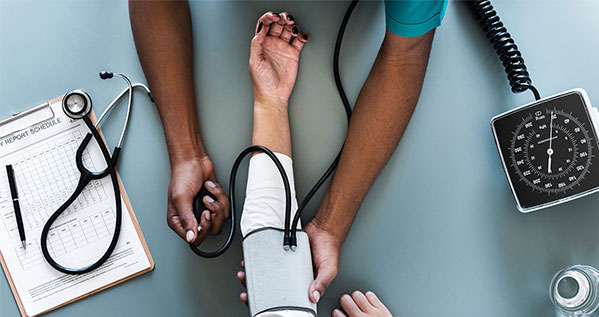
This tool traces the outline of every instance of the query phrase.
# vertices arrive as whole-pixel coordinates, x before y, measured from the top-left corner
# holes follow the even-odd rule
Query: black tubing
[[[199,256],[207,258],[213,258],[221,255],[230,247],[234,239],[234,235],[236,230],[236,214],[235,187],[237,171],[241,163],[245,156],[255,151],[262,152],[269,156],[276,166],[282,178],[285,190],[285,197],[286,201],[285,212],[285,229],[283,246],[289,245],[289,240],[290,236],[289,225],[291,216],[291,191],[288,178],[282,165],[274,153],[264,146],[254,145],[243,150],[238,156],[232,167],[229,183],[229,196],[231,212],[231,216],[229,233],[226,242],[217,250],[213,252],[205,252],[200,250],[193,244],[189,244],[192,251]]]

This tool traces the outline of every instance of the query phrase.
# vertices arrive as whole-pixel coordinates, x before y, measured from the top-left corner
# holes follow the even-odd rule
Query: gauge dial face
[[[536,103],[516,110],[499,117],[493,121],[494,132],[508,177],[518,204],[524,209],[547,204],[577,195],[594,188],[599,188],[599,164],[596,160],[597,152],[597,138],[584,100],[576,91]]]

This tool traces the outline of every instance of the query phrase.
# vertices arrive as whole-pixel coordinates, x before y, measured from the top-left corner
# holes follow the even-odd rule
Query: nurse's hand
[[[172,169],[172,174],[168,192],[167,222],[170,228],[178,235],[189,243],[199,244],[209,235],[217,235],[221,232],[223,220],[230,217],[230,213],[228,196],[224,189],[216,181],[213,165],[209,158],[206,156],[201,158],[191,159],[173,164]],[[198,223],[193,212],[193,200],[195,196],[201,188],[204,184],[206,188],[216,199],[215,201],[206,195],[203,199],[204,204],[208,209],[203,212],[201,218],[200,225],[202,229],[198,235]]]
[[[340,250],[343,242],[337,238],[327,230],[319,227],[316,221],[313,220],[304,227],[309,239],[315,275],[315,279],[311,284],[309,288],[309,298],[313,303],[317,303],[324,294],[326,290],[338,273],[338,267]]]
[[[299,55],[304,45],[309,38],[308,32],[301,32],[292,15],[286,12],[278,14],[270,11],[260,17],[256,24],[255,35],[251,42],[251,51],[249,64],[250,72],[253,82],[255,102],[278,105],[282,104],[286,105],[294,86],[298,68]]]

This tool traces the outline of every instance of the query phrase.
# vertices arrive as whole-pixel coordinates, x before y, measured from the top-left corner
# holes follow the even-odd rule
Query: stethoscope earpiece
[[[113,77],[115,75],[112,72],[102,71],[99,74],[100,78],[103,79],[108,79]]]
[[[62,104],[63,110],[68,117],[75,119],[79,119],[83,117],[88,114],[91,110],[92,103],[89,95],[83,90],[78,89],[67,92],[64,96],[62,100]]]

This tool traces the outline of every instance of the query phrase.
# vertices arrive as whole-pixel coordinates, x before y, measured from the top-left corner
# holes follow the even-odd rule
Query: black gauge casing
[[[592,108],[585,91],[581,89],[576,89],[539,100],[494,117],[491,122],[491,126],[501,161],[518,208],[522,212],[528,212],[552,206],[599,191],[599,148],[597,128],[599,122],[594,124],[593,117],[599,121],[599,112]]]

